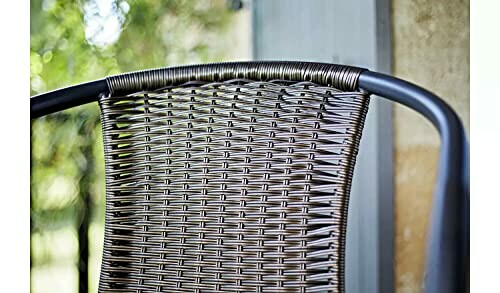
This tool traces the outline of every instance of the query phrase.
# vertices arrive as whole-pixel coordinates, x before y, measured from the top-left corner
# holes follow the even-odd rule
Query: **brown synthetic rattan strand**
[[[353,168],[369,99],[366,93],[343,91],[316,83],[285,80],[259,81],[241,78],[214,82],[205,80],[177,82],[159,89],[100,98],[105,148],[106,172],[106,212],[105,243],[99,290],[105,292],[341,292],[344,288],[344,266],[348,200]]]

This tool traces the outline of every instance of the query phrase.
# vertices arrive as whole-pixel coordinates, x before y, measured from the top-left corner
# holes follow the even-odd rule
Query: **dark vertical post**
[[[82,202],[80,216],[81,221],[78,230],[79,257],[78,263],[79,277],[79,293],[88,293],[88,223],[89,225],[88,216],[88,199],[89,197],[84,190],[81,194],[82,198],[81,197]]]
[[[80,220],[78,228],[79,260],[78,259],[79,281],[79,293],[87,293],[89,280],[88,276],[89,270],[88,271],[89,265],[88,261],[89,257],[89,241],[88,234],[91,211],[91,203],[90,186],[93,180],[94,163],[93,152],[93,144],[92,139],[86,139],[91,137],[96,122],[91,117],[93,116],[82,113],[78,118],[81,122],[80,135],[86,138],[81,148],[81,152],[85,158],[86,163],[81,166],[80,172],[82,176],[79,182],[79,195],[80,201],[79,218]]]
[[[33,219],[31,215],[32,214],[33,202],[32,185],[33,187],[33,167],[32,169],[33,161],[33,150],[32,143],[30,143],[30,276],[31,274],[31,270],[33,266],[33,258],[32,249],[31,236],[33,232]],[[31,142],[32,134],[32,130],[33,122],[31,119],[30,124],[30,140]]]

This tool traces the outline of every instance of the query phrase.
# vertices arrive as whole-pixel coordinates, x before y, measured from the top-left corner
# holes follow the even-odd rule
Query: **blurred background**
[[[345,1],[255,0],[251,1],[213,0],[30,0],[30,86],[32,95],[118,73],[158,67],[211,62],[260,59],[318,61],[361,66],[395,75],[425,87],[442,97],[456,110],[469,132],[469,0],[357,0]],[[439,147],[438,135],[426,120],[401,106],[395,106],[379,99],[372,99],[353,185],[349,217],[347,261],[347,292],[421,292],[427,228]],[[31,121],[31,292],[96,292],[102,252],[105,202],[103,148],[98,105],[93,103]]]
[[[226,0],[210,1],[104,0],[31,0],[31,34],[30,53],[31,91],[32,95],[118,73],[163,66],[222,61],[228,59],[249,59],[250,47],[244,37],[249,38],[248,12],[240,11]],[[104,182],[103,147],[98,105],[94,103],[47,116],[32,122],[31,135],[31,292],[78,292],[80,283],[85,284],[88,278],[89,292],[97,292],[97,288],[103,241],[105,193]]]

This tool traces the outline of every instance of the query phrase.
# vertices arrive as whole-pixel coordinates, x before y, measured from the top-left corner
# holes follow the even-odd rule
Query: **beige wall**
[[[457,111],[469,134],[469,0],[392,0],[393,48],[393,74],[429,89],[444,99]],[[395,171],[395,218],[396,224],[395,251],[395,284],[396,292],[406,293],[422,291],[422,287],[426,236],[439,146],[438,136],[430,124],[417,114],[401,106],[396,106],[394,114]]]

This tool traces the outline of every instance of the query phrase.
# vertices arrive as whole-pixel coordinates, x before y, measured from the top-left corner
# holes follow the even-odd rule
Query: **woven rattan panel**
[[[106,173],[106,220],[104,253],[99,291],[142,292],[319,292],[344,290],[344,253],[349,189],[356,155],[369,99],[367,94],[341,91],[307,82],[274,81],[264,82],[239,79],[222,82],[192,82],[148,92],[141,92],[125,96],[105,97],[100,100],[105,147]]]

